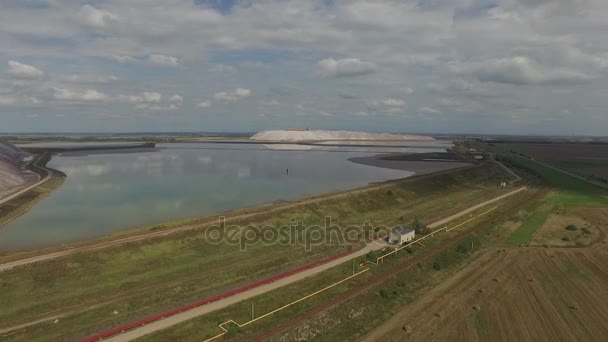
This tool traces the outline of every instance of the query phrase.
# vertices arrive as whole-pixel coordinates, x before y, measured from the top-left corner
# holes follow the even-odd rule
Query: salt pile
[[[380,133],[373,133],[349,131],[304,130],[269,130],[257,133],[251,137],[252,140],[267,141],[322,141],[327,140],[350,141],[426,141],[435,140],[434,138],[427,136]]]

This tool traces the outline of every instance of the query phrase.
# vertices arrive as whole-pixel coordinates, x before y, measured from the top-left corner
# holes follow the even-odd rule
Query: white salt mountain
[[[306,141],[326,141],[330,140],[339,141],[431,141],[436,139],[428,136],[399,134],[379,133],[373,133],[350,131],[337,131],[315,130],[269,130],[257,133],[250,138],[251,140],[266,141],[287,141],[291,142]]]
[[[31,157],[31,155],[8,143],[0,142],[0,196],[28,184],[27,183],[38,180],[38,175],[26,169],[28,161]]]

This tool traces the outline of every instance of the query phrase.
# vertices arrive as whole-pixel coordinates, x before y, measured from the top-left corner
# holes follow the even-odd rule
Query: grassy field
[[[394,305],[412,300],[418,291],[439,280],[442,276],[471,256],[498,232],[494,228],[479,234],[475,234],[439,253],[427,261],[384,283],[368,295],[356,300],[357,306],[343,310],[339,310],[340,314],[336,314],[337,310],[324,315],[317,321],[311,322],[297,331],[294,338],[291,333],[281,337],[286,341],[316,339],[319,329],[338,326],[343,322],[351,322],[340,335],[323,335],[322,340],[336,341],[347,340],[364,333],[366,323],[372,324],[374,319],[369,317],[375,312],[383,312],[390,309],[395,309]],[[200,341],[220,333],[218,323],[231,319],[242,324],[250,319],[251,304],[255,305],[255,312],[264,313],[319,289],[353,273],[350,264],[341,266],[338,270],[331,270],[314,277],[231,306],[222,310],[189,321],[139,339],[143,341],[165,341],[169,340],[190,341]],[[479,222],[472,222],[446,234],[439,234],[435,237],[425,241],[425,247],[416,246],[389,258],[381,265],[369,265],[370,271],[330,290],[268,318],[242,329],[235,327],[223,340],[247,341],[263,331],[303,313],[307,310],[330,300],[357,286],[363,285],[374,278],[409,262],[429,249],[451,239],[457,233],[470,228]],[[355,327],[361,331],[356,334]],[[357,266],[356,271],[362,269]],[[513,198],[514,202],[520,199]],[[478,211],[484,212],[485,208]]]
[[[410,269],[357,296],[353,299],[338,305],[319,315],[273,337],[271,341],[299,341],[305,339],[323,341],[355,341],[360,340],[376,327],[387,321],[403,308],[411,304],[430,289],[440,284],[448,277],[460,268],[472,261],[478,253],[505,237],[502,225],[497,223],[493,225],[483,224],[482,230],[467,237],[463,240],[453,243],[424,262],[414,264]],[[509,215],[505,207],[492,214],[489,220],[502,220]],[[423,253],[440,241],[434,241],[433,244],[417,247],[415,253]],[[399,325],[399,330],[417,329],[416,325],[408,326],[408,318]],[[522,200],[526,193],[507,200],[511,205]],[[405,253],[389,261],[391,266],[400,262]],[[476,222],[461,228],[465,230],[480,223]],[[439,311],[429,313],[442,315]],[[356,319],[352,319],[353,313],[356,313]]]
[[[552,144],[524,143],[512,143],[510,144],[499,144],[503,148],[526,156],[538,160],[546,162],[570,172],[608,184],[608,145],[588,144],[583,143],[573,144],[560,143]]]
[[[5,341],[43,341],[64,338],[73,339],[189,302],[289,269],[344,251],[344,246],[323,244],[306,251],[302,245],[268,245],[261,243],[250,246],[243,253],[238,247],[225,244],[209,245],[203,230],[195,230],[92,252],[77,254],[47,262],[42,262],[3,272],[0,295],[0,330],[39,320],[40,323],[18,329],[1,336]],[[466,169],[399,182],[378,190],[359,193],[313,205],[292,208],[239,222],[243,225],[254,224],[261,227],[271,225],[288,224],[293,217],[307,225],[322,224],[326,215],[332,217],[332,222],[343,227],[368,221],[374,224],[390,225],[410,222],[417,218],[428,221],[444,212],[468,206],[473,203],[502,192],[497,185],[497,178],[505,177],[504,170],[491,163],[477,168]]]

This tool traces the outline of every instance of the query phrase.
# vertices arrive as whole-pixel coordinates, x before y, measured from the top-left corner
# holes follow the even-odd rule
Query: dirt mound
[[[25,170],[26,163],[26,159],[29,155],[11,144],[0,142],[0,194],[8,191],[16,187],[22,186],[32,178],[32,174]]]

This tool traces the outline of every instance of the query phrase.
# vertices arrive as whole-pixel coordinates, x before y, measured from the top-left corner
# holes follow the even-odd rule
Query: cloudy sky
[[[299,127],[400,132],[558,134],[608,134],[608,0],[309,0],[0,0],[0,132],[211,131],[252,131],[274,128]]]

